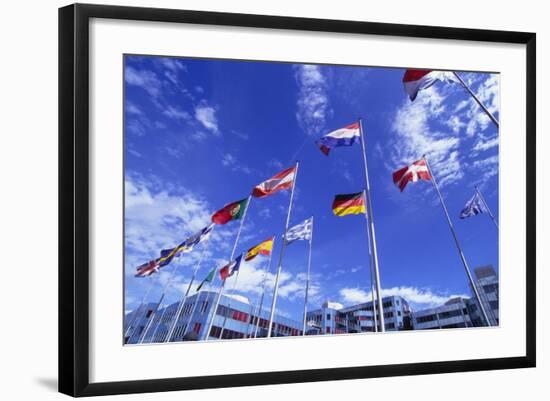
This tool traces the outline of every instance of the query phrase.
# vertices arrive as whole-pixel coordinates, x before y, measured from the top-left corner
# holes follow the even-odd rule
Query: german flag
[[[350,214],[362,214],[366,213],[365,200],[363,191],[358,193],[336,195],[332,205],[333,213],[337,216],[344,216]]]

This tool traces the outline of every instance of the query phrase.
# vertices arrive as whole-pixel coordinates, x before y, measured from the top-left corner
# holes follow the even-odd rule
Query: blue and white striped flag
[[[310,240],[312,232],[312,218],[310,218],[299,224],[294,226],[287,231],[285,238],[285,242],[287,245],[296,240]]]
[[[474,196],[467,202],[460,214],[460,218],[462,219],[484,213],[488,212],[478,192],[476,192]]]

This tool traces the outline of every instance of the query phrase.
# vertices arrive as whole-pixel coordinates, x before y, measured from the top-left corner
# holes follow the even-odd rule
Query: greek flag
[[[476,192],[474,196],[467,202],[460,214],[460,218],[462,219],[473,216],[483,213],[487,212],[486,208],[478,192]]]
[[[312,233],[312,217],[303,222],[288,229],[285,238],[285,244],[289,244],[294,241],[299,240],[310,240]]]

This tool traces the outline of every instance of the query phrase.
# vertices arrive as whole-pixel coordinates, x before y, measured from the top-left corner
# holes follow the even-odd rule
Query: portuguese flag
[[[358,193],[336,195],[332,205],[333,213],[337,216],[344,216],[350,214],[362,214],[366,213],[365,200],[363,191]]]
[[[211,219],[213,223],[218,224],[225,224],[230,221],[235,220],[242,218],[248,202],[248,198],[243,199],[226,205],[221,209],[214,213]]]

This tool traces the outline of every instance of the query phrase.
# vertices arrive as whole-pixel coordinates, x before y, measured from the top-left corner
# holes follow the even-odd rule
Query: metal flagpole
[[[458,238],[451,220],[443,198],[436,181],[430,166],[427,159],[425,155],[422,156],[423,160],[425,161],[431,180],[438,195],[443,209],[445,214],[456,245],[458,251],[465,270],[471,286],[484,318],[488,327],[490,325],[485,309],[482,303],[476,286],[471,275],[468,265],[463,252],[459,243]]]
[[[247,200],[247,204],[241,220],[240,224],[231,253],[230,258],[228,263],[230,263],[234,260],[234,256],[239,239],[251,200],[252,196],[250,194]],[[210,321],[208,325],[208,329],[207,329],[205,341],[208,341],[215,316],[216,316],[217,310],[225,284],[226,280],[223,280],[218,293]],[[221,338],[221,332],[220,335]],[[237,275],[238,275],[238,270]]]
[[[368,213],[367,222],[372,241],[373,256],[375,279],[377,294],[377,299],[379,314],[380,331],[385,333],[385,326],[384,315],[381,292],[379,267],[377,249],[372,208],[372,200],[370,190],[370,186],[366,153],[366,147],[362,125],[362,119],[359,117],[359,123],[361,140],[366,183],[366,190],[367,202],[366,208]]]
[[[141,301],[139,305],[135,310],[135,312],[124,333],[124,337],[125,339],[136,320],[136,319],[139,314],[140,313],[138,313],[144,304],[149,295],[149,294],[153,287],[154,281],[151,279],[147,290],[143,297],[142,297]]]
[[[494,124],[495,124],[498,129],[499,127],[499,123],[497,119],[490,112],[478,98],[469,87],[463,80],[459,75],[457,72],[453,71],[453,73],[460,82],[462,85],[469,93],[483,110]]]
[[[205,251],[205,249],[203,249],[200,256],[199,260],[193,271],[192,277],[184,295],[180,301],[176,312],[174,316],[174,319],[169,329],[166,337],[163,342],[169,342],[175,330],[176,325],[180,318],[191,289],[197,274],[201,266]],[[205,241],[209,241],[209,237],[208,239]]]
[[[284,252],[286,245],[286,236],[289,224],[292,205],[298,172],[299,162],[296,162],[295,168],[295,172],[290,198],[286,221],[285,226],[283,237],[283,242],[281,248],[276,276],[274,287],[274,291],[273,295],[269,321],[267,337],[271,337],[271,332],[273,325],[273,321],[276,305],[278,289],[279,279],[282,267],[282,260]]]
[[[138,342],[140,345],[144,340],[148,333],[153,322],[157,312],[161,305],[164,300],[167,291],[170,285],[173,278],[179,267],[180,266],[176,264],[171,271],[168,279],[163,289],[163,291],[158,303],[155,308],[147,324],[145,329]],[[160,325],[160,320],[159,323]]]
[[[484,197],[476,185],[475,188],[476,192],[477,192],[486,208],[489,215],[495,225],[497,229],[498,230],[499,230],[499,226],[486,201]]]
[[[375,293],[373,275],[372,251],[372,248],[370,235],[370,231],[371,230],[367,229],[368,246],[369,258],[369,263],[370,277],[372,306],[373,310],[373,327],[375,332],[378,332],[378,328],[376,308],[375,298],[374,293]],[[366,190],[363,191],[365,204],[367,203],[366,194]],[[365,218],[368,220],[368,217],[365,213]],[[367,222],[367,226],[368,228],[368,221]]]
[[[240,272],[240,267],[239,270],[238,269],[231,291],[232,295],[235,291],[237,285]],[[223,320],[220,334],[220,338],[222,338],[225,329],[225,325],[227,320],[227,316],[225,314]],[[243,214],[243,221],[240,223],[243,223],[247,213],[251,198],[251,194],[249,196],[246,208]],[[231,305],[231,297],[228,301],[228,303],[227,308],[230,309]]]
[[[308,258],[307,266],[306,281],[305,296],[304,303],[303,326],[303,331],[302,335],[305,336],[306,334],[307,309],[308,301],[308,296],[310,276],[311,259],[312,251],[313,228],[313,215],[311,218],[311,231],[309,243]]]
[[[198,301],[200,297],[200,293],[203,292],[202,287],[201,289],[197,294],[197,300],[193,306],[192,310],[190,314],[188,322],[182,334],[182,338],[186,338],[185,337],[189,330],[190,326],[191,320],[196,311],[199,302]],[[206,299],[207,303],[210,295],[210,293],[209,292]],[[206,283],[208,284],[208,290],[210,290],[210,283]]]
[[[155,285],[156,282],[160,281],[160,275],[158,270],[157,273],[156,280],[153,280],[153,278],[151,278],[151,285],[147,293],[147,300],[150,292]],[[129,336],[128,338],[130,339],[134,337],[139,326],[139,324],[133,328],[132,332]],[[145,304],[147,310],[149,303]],[[138,340],[135,342],[138,343],[140,335],[139,337],[138,335]]]
[[[271,268],[272,258],[275,240],[275,237],[273,237],[273,242],[272,251],[270,252],[269,261],[264,272],[264,276],[262,284],[262,292],[261,294],[257,316],[256,325],[254,333],[254,338],[257,338],[258,328],[259,330],[259,324],[263,307],[263,303],[264,299],[266,282],[267,280],[267,275],[269,271],[270,273]]]

